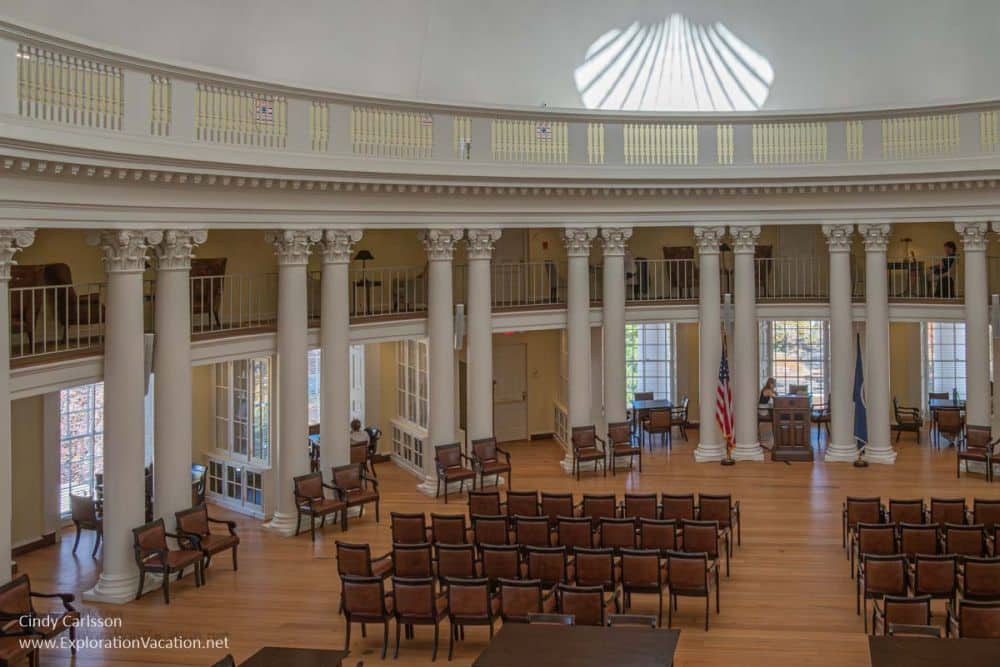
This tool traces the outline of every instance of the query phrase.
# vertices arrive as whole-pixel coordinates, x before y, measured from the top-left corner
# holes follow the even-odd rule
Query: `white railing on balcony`
[[[317,101],[311,101],[309,109],[310,137],[311,150],[315,151],[324,152],[329,149],[330,131],[330,112],[328,103]]]
[[[641,123],[624,124],[624,159],[626,164],[651,165],[698,165],[698,126],[692,124]]]
[[[980,112],[979,116],[980,134],[980,143],[981,149],[985,152],[990,152],[997,151],[1000,146],[1000,124],[998,120],[999,113],[996,110]]]
[[[471,118],[467,117],[458,116],[453,119],[453,146],[455,158],[461,160],[471,160],[472,131],[472,125]]]
[[[732,124],[720,124],[716,126],[717,150],[717,163],[721,165],[729,165],[734,163],[734,129]]]
[[[752,127],[753,160],[757,164],[824,162],[827,157],[827,124],[822,122],[804,122],[800,123],[755,123]]]
[[[172,110],[171,87],[171,80],[163,75],[151,74],[149,85],[149,124],[150,134],[156,136],[169,136]]]
[[[425,312],[427,308],[427,282],[426,267],[387,267],[355,269],[350,272],[350,309],[351,317],[359,318],[418,313]]]
[[[207,334],[226,331],[269,328],[275,326],[277,310],[277,274],[241,275],[228,275],[190,277],[191,325],[193,334]]]
[[[964,275],[961,260],[955,256],[930,256],[918,258],[913,257],[891,258],[887,262],[888,284],[888,295],[890,300],[931,300],[960,301],[964,292]]]
[[[959,114],[938,114],[888,118],[882,120],[882,150],[884,159],[910,159],[949,155],[957,151],[960,145]]]
[[[827,300],[829,292],[829,269],[827,259],[816,257],[780,257],[778,258],[756,258],[754,262],[755,268],[755,283],[756,297],[758,301],[796,301]]]
[[[845,127],[847,155],[847,159],[852,161],[864,159],[864,126],[862,121],[859,120],[845,121]]]
[[[531,262],[493,262],[492,267],[492,305],[497,308],[550,305],[565,303],[567,285],[565,267],[550,261],[535,261]]]
[[[86,127],[121,131],[124,108],[123,89],[123,73],[121,68],[93,60],[72,56],[38,47],[20,44],[17,50],[17,90],[19,114],[26,117]]]
[[[665,259],[661,260],[635,260],[634,269],[626,278],[626,297],[629,302],[684,301],[698,298],[698,269],[693,259]]]
[[[196,109],[195,123],[197,140],[208,142],[269,148],[285,148],[287,141],[288,125],[286,97],[261,93],[245,89],[227,87],[198,82],[196,89],[195,105]]]
[[[351,128],[352,149],[355,154],[367,156],[412,159],[428,159],[432,157],[434,120],[430,114],[405,111],[398,111],[380,108],[354,106],[351,112]]]
[[[569,156],[568,123],[560,121],[553,121],[510,119],[494,119],[491,125],[491,146],[493,159],[500,161],[512,161],[534,163],[567,163]]]
[[[105,285],[101,283],[80,283],[82,284],[30,287],[11,287],[9,292],[10,314],[11,358],[16,359],[57,353],[93,349],[98,349],[103,346],[105,314]]]
[[[605,160],[605,127],[603,123],[587,123],[587,155],[589,164],[603,164]]]

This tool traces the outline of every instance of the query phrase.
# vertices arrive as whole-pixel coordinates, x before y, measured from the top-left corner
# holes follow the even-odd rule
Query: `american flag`
[[[722,353],[720,363],[716,401],[716,421],[725,439],[728,453],[733,449],[733,431],[734,427],[733,402],[730,380],[730,372],[727,351],[727,340],[724,332],[722,338]]]

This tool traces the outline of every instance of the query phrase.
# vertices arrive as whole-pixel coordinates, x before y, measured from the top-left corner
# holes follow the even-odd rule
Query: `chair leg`
[[[162,584],[163,591],[165,604],[169,605],[170,600],[169,597],[169,585],[170,573],[169,569],[164,569]]]
[[[375,505],[375,509],[376,523],[380,523],[380,501],[376,498]]]
[[[140,571],[139,581],[138,583],[138,587],[135,599],[137,600],[141,598],[143,593],[144,584],[145,576],[145,571]]]
[[[97,552],[101,545],[103,541],[103,531],[97,531],[95,535],[95,541],[94,546],[92,552],[92,558],[96,558]]]
[[[449,635],[448,660],[451,661],[453,657],[453,651],[454,645],[455,635],[457,631],[457,627],[452,619]]]
[[[315,523],[313,515],[309,515],[310,522],[311,540],[313,542],[315,542]],[[324,522],[325,520],[325,514],[324,516]]]
[[[74,544],[72,551],[73,554],[76,554],[77,548],[80,540],[81,532],[79,525],[76,525],[76,534]]]
[[[344,625],[346,625],[344,650],[347,651],[349,650],[351,635],[351,623],[349,617]]]
[[[663,592],[661,588],[658,595],[659,598],[658,603],[658,618],[657,627],[662,627],[662,621],[663,599]]]
[[[382,650],[381,655],[381,659],[385,660],[388,645],[389,637],[389,622],[387,618],[384,623],[383,642]]]
[[[705,598],[705,631],[707,632],[709,628],[709,607],[710,603],[708,594]]]
[[[672,603],[674,599],[674,595],[670,592],[668,599],[668,628],[672,628],[672,615],[674,607]]]
[[[393,659],[398,659],[400,642],[400,630],[402,625],[401,620],[397,618],[396,632],[395,639],[395,647]]]
[[[435,621],[434,628],[434,634],[432,654],[432,661],[436,661],[439,639],[439,624]]]
[[[238,570],[237,553],[237,548],[234,546],[232,549],[232,554],[233,570],[236,571]]]

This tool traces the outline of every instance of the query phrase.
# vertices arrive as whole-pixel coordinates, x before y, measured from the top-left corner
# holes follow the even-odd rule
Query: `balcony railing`
[[[780,258],[758,258],[754,261],[757,302],[779,301],[806,301],[827,300],[829,292],[829,269],[827,261],[813,257],[784,257]]]
[[[12,287],[9,292],[10,312],[11,358],[16,359],[50,354],[99,348],[103,345],[105,314],[105,285],[101,283],[81,283],[70,285],[27,287]]]
[[[492,266],[492,305],[496,308],[528,307],[561,304],[565,303],[567,285],[565,267],[550,261],[536,261],[534,262],[495,262]]]
[[[238,330],[269,328],[275,326],[277,311],[277,274],[247,275],[195,276],[190,277],[191,321],[192,334],[199,335]]]
[[[352,270],[350,274],[350,312],[352,318],[361,318],[418,313],[427,311],[427,276],[425,267],[384,267]]]
[[[698,298],[698,269],[693,259],[665,259],[661,260],[635,260],[633,275],[626,278],[627,302],[653,302],[690,301]]]
[[[955,256],[941,257],[931,257],[918,258],[908,257],[895,259],[890,257],[887,265],[888,279],[888,292],[890,301],[906,301],[910,300],[927,301],[962,301],[964,292],[964,268],[959,258]]]

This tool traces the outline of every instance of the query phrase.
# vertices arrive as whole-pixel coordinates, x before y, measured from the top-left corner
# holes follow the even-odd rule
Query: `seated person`
[[[767,406],[771,404],[773,398],[778,395],[776,388],[776,379],[772,377],[768,378],[764,386],[761,390],[759,397],[759,405],[763,406]]]
[[[369,435],[361,427],[362,425],[359,419],[353,419],[350,424],[351,429],[350,436],[350,444],[362,444],[360,443],[369,444]]]
[[[945,251],[945,255],[942,259],[940,264],[931,267],[931,279],[933,298],[952,298],[956,295],[954,281],[953,272],[956,260],[957,247],[954,242],[949,241],[944,244]]]

